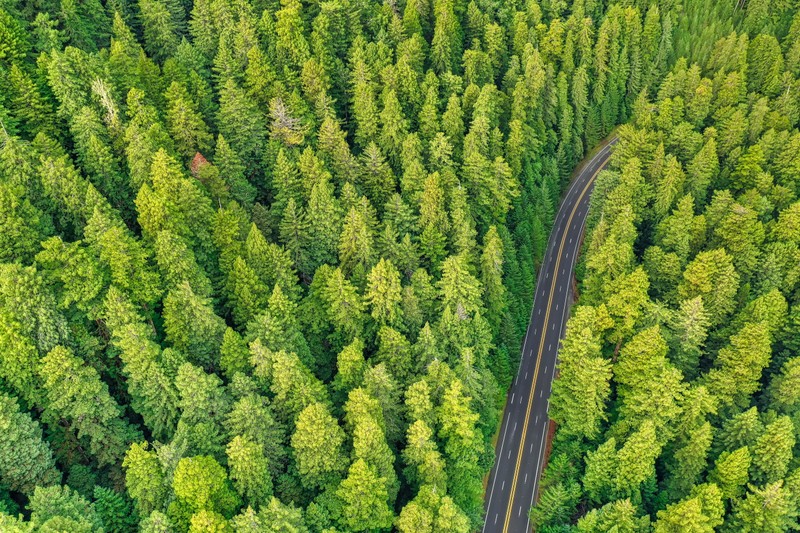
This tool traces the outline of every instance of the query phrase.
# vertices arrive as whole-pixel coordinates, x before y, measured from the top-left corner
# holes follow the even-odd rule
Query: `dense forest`
[[[800,456],[796,440],[800,430],[800,159],[800,15],[791,15],[797,4],[783,12],[763,10],[758,28],[728,18],[732,32],[700,47],[675,62],[655,93],[638,95],[631,109],[632,120],[618,129],[619,140],[609,168],[597,177],[580,269],[580,296],[569,323],[560,355],[560,377],[554,383],[550,415],[558,426],[539,501],[530,514],[540,532],[780,532],[798,529],[800,506]]]
[[[621,123],[614,169],[599,180],[578,308],[570,324],[551,413],[560,426],[535,519],[542,529],[568,530],[577,518],[580,531],[632,531],[654,521],[662,531],[687,531],[678,519],[753,531],[787,528],[795,512],[794,414],[800,403],[800,364],[792,358],[800,311],[793,307],[800,239],[800,206],[796,200],[800,58],[800,22],[790,1],[752,0],[746,3],[555,0],[323,0],[0,0],[0,529],[4,532],[326,532],[469,532],[481,527],[483,479],[493,461],[492,440],[530,312],[536,271],[561,192],[578,160]]]

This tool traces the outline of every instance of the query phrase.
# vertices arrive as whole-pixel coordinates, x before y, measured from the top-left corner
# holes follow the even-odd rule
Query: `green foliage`
[[[178,287],[170,291],[163,301],[164,306],[163,317],[167,338],[175,348],[189,355],[193,361],[206,366],[212,366],[216,361],[225,330],[224,321],[215,314],[209,299],[200,297],[194,293],[188,282],[184,282]]]
[[[52,423],[62,419],[68,422],[78,438],[88,440],[90,452],[97,457],[99,464],[112,465],[119,465],[130,442],[138,439],[140,435],[129,423],[120,417],[121,409],[110,395],[106,384],[102,382],[96,370],[86,365],[69,350],[58,345],[42,359],[41,374],[44,388],[47,393],[47,409],[44,417]]]
[[[319,403],[314,403],[305,408],[299,415],[296,422],[296,429],[291,440],[299,473],[304,484],[310,487],[327,484],[335,480],[345,470],[346,462],[342,448],[345,437],[343,430],[338,426],[336,419],[331,416],[323,404]]]
[[[562,343],[549,414],[558,424],[554,455],[531,517],[540,531],[766,531],[787,529],[798,511],[794,424],[798,409],[799,227],[800,19],[794,2],[757,0],[744,3],[625,1],[434,2],[150,0],[49,0],[35,3],[5,2],[0,9],[0,431],[0,511],[10,515],[29,502],[24,520],[0,514],[2,531],[139,531],[151,533],[290,531],[468,532],[481,528],[483,487],[504,389],[512,378],[550,228],[569,175],[582,157],[618,126],[611,164],[596,178],[577,282],[579,300]]]
[[[215,511],[231,516],[239,504],[236,494],[232,491],[225,469],[211,457],[206,456],[184,457],[178,463],[175,469],[172,485],[178,503],[184,504],[193,512],[204,510]]]
[[[126,479],[127,491],[134,500],[140,516],[144,517],[157,510],[163,510],[167,488],[160,462],[156,452],[148,449],[148,443],[133,443],[126,453],[123,465],[126,471]]]
[[[103,523],[105,530],[110,533],[126,533],[136,531],[137,522],[132,507],[130,499],[127,499],[122,495],[112,490],[99,486],[94,487],[94,505],[96,511]]]
[[[251,505],[258,506],[266,504],[272,496],[272,482],[269,471],[269,463],[263,452],[263,447],[257,443],[237,435],[228,445],[226,451],[228,458],[228,466],[233,484],[240,496]]]
[[[378,476],[374,469],[368,465],[363,459],[357,459],[350,468],[347,477],[342,481],[337,490],[337,496],[343,501],[343,525],[352,531],[362,531],[374,529],[388,528],[392,521],[392,513],[387,504],[386,479]]]
[[[779,480],[762,488],[755,487],[751,485],[745,499],[740,501],[736,508],[734,516],[734,523],[739,531],[748,532],[762,531],[767,532],[775,532],[784,531],[793,526],[797,512],[796,508],[783,485],[783,481]]]
[[[579,296],[559,352],[560,373],[553,386],[551,417],[559,423],[553,447],[572,461],[569,471],[556,461],[549,465],[543,480],[556,479],[541,494],[531,516],[543,528],[576,526],[577,531],[785,531],[794,527],[798,510],[794,490],[796,390],[794,349],[796,281],[784,262],[795,255],[797,240],[796,185],[782,155],[795,136],[799,117],[791,103],[791,118],[782,121],[777,111],[789,100],[796,74],[788,74],[788,13],[768,2],[754,2],[742,10],[701,0],[670,14],[678,58],[664,78],[648,77],[649,91],[640,93],[632,105],[632,121],[618,129],[618,140],[608,170],[598,176],[590,210]],[[601,128],[615,100],[614,88],[593,84]],[[645,31],[658,33],[659,6],[650,5],[644,20]],[[640,41],[639,53],[655,59],[664,43]],[[594,67],[597,77],[613,75],[595,70],[610,60],[604,48]],[[591,109],[586,118],[586,129],[595,127]],[[577,495],[569,492],[581,481]],[[608,28],[601,25],[598,41]]]
[[[42,431],[37,422],[31,419],[29,414],[20,410],[15,398],[2,394],[0,398],[0,428],[5,436],[0,447],[0,470],[5,484],[9,489],[29,494],[38,485],[45,486],[57,483],[60,479],[60,475],[56,469],[50,448],[42,439]]]
[[[80,495],[69,488],[55,485],[46,488],[40,487],[36,488],[27,507],[31,510],[30,520],[35,528],[45,531],[78,531],[82,533],[99,533],[105,530],[100,515],[96,512],[95,505],[90,503]]]
[[[576,308],[576,317],[571,323],[560,352],[560,375],[563,377],[554,383],[550,416],[559,423],[562,433],[592,439],[597,436],[602,422],[605,418],[605,404],[610,394],[611,367],[608,361],[601,356],[599,338],[591,329],[600,327],[594,316],[590,317],[595,324],[584,324],[577,317],[595,315],[602,311],[587,307]]]

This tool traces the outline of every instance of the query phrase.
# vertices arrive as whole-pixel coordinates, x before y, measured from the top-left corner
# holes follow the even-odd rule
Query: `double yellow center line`
[[[510,490],[509,500],[503,529],[503,533],[507,533],[512,510],[525,443],[533,399],[535,392],[546,334],[550,311],[552,305],[560,261],[573,218],[583,198],[599,173],[604,168],[605,164],[601,164],[585,185],[573,207],[568,218],[559,248],[552,279],[545,317],[541,333],[541,337],[532,384],[530,390],[526,413],[517,456],[515,471]]]

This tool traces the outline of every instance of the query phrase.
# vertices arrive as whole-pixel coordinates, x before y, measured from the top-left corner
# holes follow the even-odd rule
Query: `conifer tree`
[[[446,469],[450,494],[454,502],[470,516],[479,512],[481,489],[478,479],[472,473],[478,466],[476,461],[484,445],[475,426],[479,416],[472,412],[469,406],[470,398],[464,395],[463,386],[460,381],[454,380],[444,393],[439,415],[441,421],[440,436],[445,442],[444,450],[446,459]]]
[[[319,180],[312,187],[308,205],[307,216],[308,227],[311,237],[309,247],[309,271],[315,271],[321,264],[334,264],[338,257],[338,244],[342,229],[341,225],[342,219],[340,204],[334,194],[332,185],[326,180]]]
[[[453,256],[447,257],[442,266],[442,276],[438,286],[443,307],[448,308],[457,315],[460,320],[464,320],[473,317],[476,312],[480,312],[482,308],[480,301],[481,289],[480,282],[471,274],[463,256]]]
[[[57,483],[60,479],[60,474],[56,468],[50,447],[42,438],[42,431],[39,425],[28,413],[21,411],[18,403],[14,397],[3,394],[0,398],[0,426],[5,436],[3,443],[0,447],[0,468],[4,481],[10,489],[28,494],[32,493],[35,486],[45,486]]]
[[[137,431],[120,417],[121,409],[109,393],[108,388],[101,380],[96,370],[86,365],[68,349],[57,345],[43,358],[40,372],[47,397],[46,419],[53,422],[64,419],[75,429],[78,438],[87,439],[91,453],[96,456],[99,462],[106,465],[115,465],[120,462],[130,442],[140,437]]]
[[[235,322],[241,326],[246,324],[266,307],[268,295],[266,286],[260,280],[255,272],[243,258],[237,257],[233,263],[233,267],[227,279],[226,288],[230,308]]]
[[[406,464],[405,475],[412,481],[412,485],[418,486],[427,485],[437,487],[442,491],[446,486],[446,478],[444,461],[436,446],[431,428],[422,420],[417,420],[408,427],[408,439],[409,446],[403,451],[403,457]]]
[[[340,428],[336,421],[329,413],[327,408],[322,403],[311,403],[297,416],[296,429],[291,440],[295,458],[302,483],[309,487],[324,485],[336,480],[344,471],[346,467],[346,459],[341,448],[345,439],[344,431]]]
[[[255,187],[248,181],[245,175],[246,167],[242,162],[239,156],[231,147],[221,133],[217,138],[214,155],[214,162],[219,171],[221,178],[227,185],[232,197],[244,205],[248,205],[253,202],[257,194]]]
[[[353,441],[353,460],[363,459],[384,481],[389,500],[393,502],[396,497],[399,485],[394,469],[394,456],[387,443],[385,433],[385,422],[379,402],[368,394],[364,389],[358,388],[351,391],[345,404],[345,419],[351,429]]]
[[[217,121],[219,132],[229,142],[230,146],[241,159],[245,166],[248,176],[255,176],[261,169],[261,160],[266,140],[266,125],[264,116],[259,110],[254,101],[239,87],[233,79],[228,79],[221,88]]]
[[[575,319],[567,332],[560,354],[559,371],[563,378],[555,382],[553,388],[551,417],[558,422],[566,434],[593,438],[597,436],[601,423],[605,417],[605,403],[610,393],[611,368],[607,360],[601,357],[598,336],[588,326],[581,330]],[[580,311],[576,310],[576,316],[585,310],[580,307]],[[576,394],[576,389],[580,390],[582,394]]]
[[[733,524],[741,531],[748,532],[762,531],[767,532],[777,532],[786,530],[794,522],[796,510],[791,502],[790,497],[783,485],[783,481],[779,480],[762,488],[755,487],[751,485],[745,499],[738,504],[735,511]]]
[[[260,506],[268,503],[272,495],[272,482],[269,471],[268,459],[264,456],[262,446],[237,435],[228,445],[226,451],[228,458],[228,466],[231,479],[235,488],[244,501],[254,506]]]
[[[759,380],[762,371],[769,363],[771,354],[769,334],[764,323],[752,323],[746,325],[736,334],[731,337],[729,346],[722,348],[717,357],[717,367],[711,370],[708,375],[709,390],[718,397],[722,405],[733,406],[746,406],[750,396],[760,388]]]
[[[724,498],[734,499],[741,496],[745,485],[749,479],[748,471],[751,463],[751,455],[747,447],[743,447],[731,452],[724,452],[717,458],[714,469],[710,474],[709,479],[717,485],[720,489]]]
[[[352,530],[364,530],[386,528],[391,527],[392,513],[387,504],[387,495],[384,478],[379,477],[373,468],[368,465],[363,459],[357,459],[350,467],[347,477],[341,483],[336,493],[343,503],[343,525]]]
[[[786,476],[795,441],[790,419],[783,415],[773,422],[767,425],[752,448],[751,480],[763,486],[778,481]]]
[[[103,523],[97,513],[94,504],[89,503],[83,496],[66,486],[53,485],[48,487],[36,487],[28,506],[31,512],[30,519],[31,525],[37,529],[50,530],[99,531],[103,529]]]
[[[236,495],[231,488],[227,475],[223,467],[210,456],[196,456],[181,458],[175,469],[172,485],[177,501],[170,506],[176,508],[184,504],[191,514],[192,513],[205,510],[230,515],[238,503]]]
[[[225,330],[224,321],[215,314],[209,299],[196,295],[188,283],[186,281],[168,293],[163,302],[164,308],[163,315],[167,337],[174,347],[188,355],[191,361],[195,361],[205,366],[216,366],[220,347]]]
[[[395,177],[391,168],[385,159],[384,154],[375,142],[370,141],[363,152],[360,157],[361,169],[361,181],[367,196],[374,206],[383,206],[395,190]],[[395,149],[399,151],[399,147]]]
[[[123,533],[133,530],[136,526],[136,518],[131,505],[131,500],[113,490],[105,488],[100,486],[96,486],[93,491],[95,511],[102,521],[106,531],[117,533]]]
[[[180,41],[180,36],[185,28],[183,6],[177,1],[157,2],[150,0],[139,0],[139,9],[143,27],[145,44],[148,52],[158,58],[165,58],[173,55]]]
[[[324,300],[328,307],[328,314],[330,321],[337,330],[350,339],[360,335],[364,322],[364,305],[363,300],[356,288],[342,273],[338,267],[329,277],[322,294]]]
[[[366,367],[366,363],[363,352],[364,348],[363,342],[358,338],[356,338],[340,352],[337,357],[337,373],[334,383],[334,387],[342,392],[346,392],[361,385]]]
[[[503,252],[503,244],[495,226],[491,226],[484,237],[483,249],[480,260],[481,268],[481,281],[485,292],[487,303],[487,317],[496,333],[499,329],[500,323],[507,307],[506,296],[506,289],[503,283],[503,265],[504,261]]]
[[[277,422],[267,399],[255,393],[251,393],[235,402],[223,422],[228,434],[238,436],[248,442],[254,442],[260,446],[270,472],[274,480],[284,467],[288,459],[285,445],[286,429]]]
[[[373,268],[367,276],[367,288],[365,296],[365,300],[371,307],[372,318],[379,324],[388,325],[396,325],[401,323],[403,317],[400,305],[402,299],[400,279],[400,274],[390,261],[382,259]]]
[[[156,237],[154,244],[154,255],[166,287],[169,291],[176,289],[186,282],[194,294],[204,298],[212,295],[211,283],[206,274],[197,263],[195,256],[188,248],[185,241],[173,233],[167,230],[161,230]]]
[[[196,103],[192,101],[188,92],[184,86],[178,82],[173,82],[166,91],[165,96],[167,103],[167,123],[175,144],[176,149],[186,158],[192,158],[196,152],[208,152],[211,146],[212,137],[197,107]]]

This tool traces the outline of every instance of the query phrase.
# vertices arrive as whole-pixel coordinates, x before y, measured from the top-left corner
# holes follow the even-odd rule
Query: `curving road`
[[[608,162],[615,139],[606,145],[583,166],[569,188],[557,213],[538,278],[531,316],[524,342],[518,373],[509,391],[496,450],[495,464],[491,472],[485,497],[486,509],[483,533],[528,533],[531,529],[528,514],[536,492],[540,476],[548,424],[548,408],[560,340],[564,332],[571,300],[573,271],[588,210],[589,201],[595,178]]]

